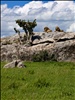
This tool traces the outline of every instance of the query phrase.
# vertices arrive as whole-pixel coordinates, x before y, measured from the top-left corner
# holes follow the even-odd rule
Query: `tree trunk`
[[[18,32],[19,39],[20,45],[21,43],[21,39],[20,32]]]
[[[33,34],[31,33],[29,33],[29,41],[32,46],[32,38]]]

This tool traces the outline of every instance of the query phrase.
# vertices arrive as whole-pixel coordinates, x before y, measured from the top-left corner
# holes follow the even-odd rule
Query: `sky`
[[[54,31],[56,26],[58,26],[63,30],[67,32],[75,32],[75,1],[53,1],[55,0],[51,1],[50,0],[44,1],[35,1],[37,0],[33,1],[22,1],[18,0],[16,1],[1,1],[1,37],[11,36],[11,35],[15,34],[14,27],[18,29],[22,32],[23,32],[22,28],[21,28],[16,24],[15,20],[19,19],[34,21],[32,20],[36,19],[37,25],[34,29],[35,32],[40,32],[44,31],[44,27],[46,26],[50,28],[53,32]]]

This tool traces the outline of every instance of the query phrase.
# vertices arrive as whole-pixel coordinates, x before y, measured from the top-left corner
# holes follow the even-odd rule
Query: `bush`
[[[48,60],[48,53],[45,49],[45,51],[41,51],[37,54],[33,54],[32,61],[37,61],[37,62],[41,61],[45,61]]]
[[[49,56],[49,60],[52,61],[57,61],[57,56],[54,54],[50,55]]]
[[[32,59],[32,61],[36,62],[45,61],[57,61],[56,58],[55,54],[51,54],[51,55],[47,52],[49,51],[44,50],[43,52],[43,50],[38,53],[36,54],[33,54]]]

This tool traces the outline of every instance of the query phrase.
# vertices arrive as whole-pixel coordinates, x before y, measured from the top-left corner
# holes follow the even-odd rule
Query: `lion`
[[[44,32],[47,32],[48,33],[53,31],[48,28],[49,27],[44,27]]]
[[[55,28],[55,33],[56,31],[59,32],[65,32],[62,30],[57,26]]]

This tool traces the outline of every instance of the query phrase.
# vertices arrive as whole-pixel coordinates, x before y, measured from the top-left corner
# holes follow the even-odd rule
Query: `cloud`
[[[75,33],[75,23],[74,23],[73,24],[72,23],[68,29],[66,30],[70,32],[74,31]]]
[[[1,5],[1,36],[7,36],[15,34],[14,30],[12,29],[15,27],[20,30],[22,30],[15,22],[15,20],[19,19],[23,19],[33,21],[34,19],[38,19],[35,21],[37,21],[37,25],[35,29],[33,30],[36,31],[43,31],[43,29],[46,25],[47,26],[54,31],[55,26],[57,26],[57,25],[62,29],[66,31],[71,31],[75,32],[75,28],[72,27],[75,26],[74,22],[75,20],[75,3],[72,1],[50,1],[46,2],[40,1],[32,1],[28,3],[21,7],[20,6],[16,6],[16,5],[12,8],[8,8],[8,5],[6,4]]]

